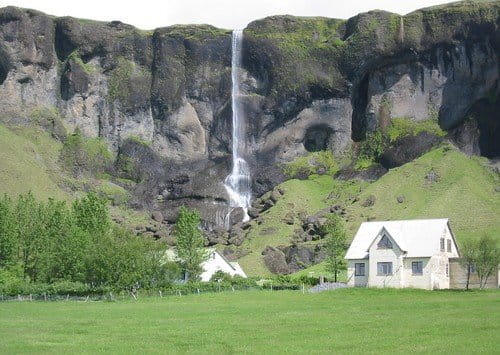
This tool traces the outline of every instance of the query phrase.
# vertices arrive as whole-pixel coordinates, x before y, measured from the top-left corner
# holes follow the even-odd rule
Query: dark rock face
[[[253,22],[244,31],[241,99],[247,122],[247,160],[250,164],[254,196],[260,196],[285,179],[279,164],[313,151],[328,149],[339,155],[349,148],[352,142],[364,139],[366,133],[381,128],[393,118],[405,117],[412,120],[435,118],[466,151],[491,157],[499,156],[499,65],[500,39],[498,2],[462,2],[420,10],[403,16],[381,11],[362,13],[348,20],[275,16]],[[36,11],[8,7],[0,9],[0,118],[27,121],[32,110],[41,107],[57,108],[65,125],[70,130],[77,127],[88,137],[102,137],[118,155],[116,164],[117,174],[134,180],[132,206],[161,211],[167,222],[175,219],[177,207],[184,205],[200,209],[209,230],[227,213],[227,194],[221,183],[230,170],[231,122],[231,32],[209,26],[172,26],[147,32],[119,22],[85,21],[69,17],[55,18]],[[418,136],[409,151],[403,143],[386,155],[386,167],[397,166],[434,143],[431,138]],[[267,198],[252,214],[270,207],[276,202]]]
[[[442,142],[442,138],[427,132],[421,132],[415,136],[407,136],[400,139],[395,142],[392,147],[383,153],[380,159],[382,166],[388,169],[400,166],[417,158],[435,146]]]

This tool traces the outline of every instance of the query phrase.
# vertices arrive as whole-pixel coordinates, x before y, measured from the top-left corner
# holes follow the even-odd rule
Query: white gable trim
[[[403,252],[406,252],[397,242],[393,236],[389,233],[385,227],[382,227],[378,233],[376,235],[373,240],[370,244],[366,251],[368,254],[369,252],[369,251],[372,247],[374,243],[378,240],[379,240],[379,237],[383,237],[383,235],[386,235],[391,241],[394,244]]]

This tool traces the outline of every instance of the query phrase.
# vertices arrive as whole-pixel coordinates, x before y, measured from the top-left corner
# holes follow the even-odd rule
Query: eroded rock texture
[[[284,178],[277,164],[313,151],[329,149],[338,155],[347,150],[352,142],[365,139],[366,133],[387,125],[393,117],[415,120],[435,119],[466,152],[493,157],[500,156],[499,101],[500,1],[472,2],[468,1],[420,10],[404,16],[381,11],[363,13],[347,20],[275,16],[253,22],[244,30],[242,81],[243,101],[247,123],[247,159],[251,166],[255,194],[263,194]],[[211,224],[224,217],[227,197],[221,182],[230,170],[231,122],[231,32],[208,26],[173,26],[144,32],[121,22],[106,23],[68,18],[55,18],[36,11],[7,7],[0,10],[0,118],[17,124],[29,121],[34,110],[44,107],[58,110],[64,124],[70,131],[77,127],[88,137],[102,137],[118,156],[116,165],[119,173],[136,181],[134,205],[162,211],[167,220],[175,218],[175,208],[185,203],[201,209],[204,219]]]

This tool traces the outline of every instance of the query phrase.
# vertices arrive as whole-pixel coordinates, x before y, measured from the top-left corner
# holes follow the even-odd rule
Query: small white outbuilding
[[[207,260],[202,263],[203,273],[200,275],[201,281],[208,282],[217,271],[221,271],[232,276],[240,276],[246,279],[246,275],[237,262],[231,262],[227,260],[224,256],[214,249],[210,249]]]
[[[248,277],[237,262],[229,262],[226,258],[214,248],[210,248],[205,250],[207,258],[201,265],[202,270],[202,274],[200,275],[201,281],[206,282],[210,281],[212,277],[217,271],[221,271],[232,276],[239,276],[244,278]],[[165,253],[165,260],[172,261],[177,261],[178,259],[175,249],[168,249]]]
[[[348,263],[347,270],[348,286],[375,287],[410,287],[426,289],[450,289],[449,259],[458,257],[459,253],[455,238],[450,228],[448,219],[421,219],[419,220],[383,221],[362,223],[355,236],[345,256]]]

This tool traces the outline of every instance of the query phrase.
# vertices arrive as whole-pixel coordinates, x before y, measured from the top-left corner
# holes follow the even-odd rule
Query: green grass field
[[[500,292],[496,290],[483,292],[402,290],[386,289],[345,289],[317,294],[303,294],[299,291],[248,291],[161,298],[147,298],[136,301],[101,302],[21,302],[13,301],[0,303],[0,353],[8,354],[21,353],[235,353],[243,352],[256,353],[384,353],[388,352],[497,353],[500,340]]]

